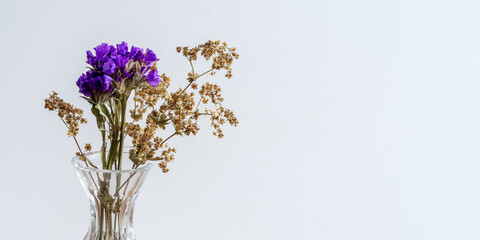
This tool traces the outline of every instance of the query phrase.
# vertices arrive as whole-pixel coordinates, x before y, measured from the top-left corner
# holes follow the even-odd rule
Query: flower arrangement
[[[79,77],[76,83],[82,96],[90,105],[102,140],[99,152],[91,153],[92,147],[88,142],[82,149],[77,138],[80,124],[86,124],[87,120],[83,116],[83,111],[64,101],[54,91],[45,101],[45,108],[56,112],[67,129],[67,135],[73,138],[79,151],[73,161],[79,177],[89,197],[91,205],[90,227],[84,239],[101,240],[130,240],[135,239],[132,222],[133,206],[140,187],[152,161],[156,161],[165,174],[168,170],[167,164],[173,161],[176,149],[167,145],[167,141],[176,136],[196,135],[199,130],[198,120],[202,117],[209,117],[214,130],[213,134],[219,138],[223,137],[221,126],[226,123],[237,127],[238,121],[232,111],[222,105],[223,99],[220,88],[216,83],[200,82],[199,79],[207,75],[212,75],[224,69],[226,78],[232,78],[231,64],[240,56],[224,42],[216,41],[209,41],[194,47],[177,47],[177,51],[187,58],[191,68],[187,76],[186,87],[169,92],[170,78],[158,72],[156,63],[159,59],[151,49],[144,50],[134,46],[128,47],[127,43],[123,42],[114,46],[104,43],[94,48],[95,54],[87,50],[88,71]],[[210,69],[199,72],[193,67],[199,56],[212,63]],[[131,141],[131,147],[125,155],[124,142],[128,137]],[[159,130],[172,131],[162,136],[156,135]],[[127,109],[130,96],[133,100],[133,109]],[[127,156],[129,161],[128,170],[123,169]]]
[[[100,148],[101,156],[101,166],[89,160],[86,153],[92,149],[91,145],[87,143],[82,150],[77,138],[80,125],[88,122],[83,116],[83,111],[65,102],[54,91],[45,101],[45,108],[51,111],[55,111],[67,128],[67,135],[73,138],[79,150],[77,154],[87,167],[108,170],[122,170],[123,163],[122,154],[127,136],[131,139],[132,147],[129,151],[128,160],[132,161],[132,168],[136,168],[149,161],[157,161],[164,173],[169,171],[167,164],[173,161],[176,149],[167,145],[167,141],[175,136],[182,136],[195,135],[199,130],[198,120],[202,117],[209,117],[214,130],[213,134],[219,138],[223,137],[221,126],[226,123],[236,126],[238,121],[233,112],[222,105],[223,98],[221,94],[221,89],[216,83],[200,82],[199,79],[207,75],[213,75],[222,70],[226,71],[225,77],[232,78],[231,64],[239,57],[234,48],[229,47],[225,42],[215,41],[208,41],[195,47],[177,47],[176,51],[186,57],[190,65],[191,69],[187,76],[186,86],[175,91],[169,92],[170,78],[163,74],[158,74],[157,65],[158,58],[152,50],[139,48],[134,46],[128,47],[127,43],[123,42],[114,46],[104,43],[94,48],[95,54],[90,51],[86,51],[88,70],[79,77],[76,83],[82,96],[91,106],[91,112],[95,117],[97,126],[101,134],[102,144]],[[212,63],[210,69],[199,72],[193,67],[199,56]],[[168,125],[172,125],[172,132],[162,136],[157,136],[158,130],[167,130]],[[129,98],[133,98],[133,109],[127,109]],[[202,111],[200,105],[205,106]]]

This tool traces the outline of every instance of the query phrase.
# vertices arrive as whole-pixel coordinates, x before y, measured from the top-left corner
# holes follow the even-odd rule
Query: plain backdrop
[[[185,85],[189,62],[175,51],[176,46],[192,46],[210,40],[223,40],[236,47],[241,59],[233,64],[233,79],[217,77],[207,80],[221,84],[226,106],[234,110],[241,122],[237,128],[225,126],[225,139],[219,140],[212,136],[208,121],[203,122],[200,134],[195,137],[176,138],[171,142],[179,151],[169,173],[164,175],[159,168],[152,169],[137,200],[135,214],[135,229],[138,239],[279,240],[467,240],[480,238],[480,94],[480,1],[407,0],[263,1],[10,1],[2,0],[0,4],[0,231],[1,239],[41,239],[47,240],[82,239],[88,224],[88,201],[70,163],[76,149],[56,115],[43,109],[43,100],[54,89],[66,100],[87,111],[89,106],[80,96],[74,81],[86,70],[85,52],[103,42],[114,44],[123,41],[154,50],[160,58],[159,70],[171,76],[175,88]],[[91,142],[97,150],[100,136],[90,115],[86,111],[91,124],[81,128],[79,138],[82,143]]]

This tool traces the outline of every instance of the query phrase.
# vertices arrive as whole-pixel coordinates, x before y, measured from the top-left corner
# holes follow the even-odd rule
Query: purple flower
[[[80,92],[81,93],[88,97],[91,97],[98,93],[113,92],[112,84],[113,80],[110,76],[100,73],[92,71],[88,71],[86,74],[82,74],[76,83],[79,88]]]
[[[91,89],[88,84],[89,78],[86,74],[82,74],[79,78],[76,83],[79,88],[79,92],[83,94],[88,97],[90,97],[93,95],[93,91]],[[88,72],[87,73],[88,75]]]
[[[87,57],[87,63],[94,67],[98,66],[101,67],[108,61],[111,55],[115,55],[116,51],[115,47],[112,46],[105,43],[103,43],[94,48],[95,52],[95,57],[91,51],[86,51]]]
[[[87,60],[86,62],[91,65],[92,65],[92,66],[96,64],[96,58],[91,51],[88,51],[86,52],[87,56]]]
[[[128,57],[120,55],[114,55],[116,56],[112,56],[112,58],[111,58],[115,64],[120,70],[124,71],[127,63],[128,63],[129,59]]]
[[[95,54],[90,51],[86,52],[87,58],[86,62],[92,66],[92,69],[81,75],[77,81],[80,93],[97,101],[104,101],[113,96],[116,91],[126,91],[123,89],[113,89],[112,81],[125,82],[127,86],[138,87],[146,82],[152,86],[157,86],[161,80],[157,70],[150,70],[155,62],[159,60],[154,52],[147,48],[145,54],[142,49],[132,45],[129,52],[127,42],[123,42],[114,46],[103,43],[94,48]],[[127,69],[127,65],[131,66]]]
[[[133,60],[136,61],[143,60],[144,58],[143,49],[135,47],[136,46],[132,46],[131,49],[129,57]]]
[[[146,51],[146,53],[144,59],[143,59],[145,63],[146,63],[148,67],[149,66],[153,65],[153,63],[159,60],[156,55],[153,51],[147,48]]]
[[[151,86],[157,86],[160,82],[161,80],[157,70],[153,70],[149,72],[149,73],[146,77],[146,79],[147,83]]]
[[[102,69],[103,69],[102,71],[103,73],[108,75],[113,74],[116,70],[116,65],[114,61],[110,58],[103,64]]]
[[[120,44],[115,45],[117,46],[117,52],[119,55],[126,56],[130,53],[128,51],[128,47],[127,43],[123,42]]]
[[[116,50],[115,47],[112,46],[105,43],[103,43],[95,48],[94,48],[96,55],[97,60],[100,61],[104,62],[105,58],[109,57],[111,53],[112,54],[116,54]]]
[[[112,90],[113,90],[111,83],[113,82],[113,80],[110,76],[106,75],[100,75],[90,79],[92,80],[88,83],[91,89],[96,92],[109,92]]]

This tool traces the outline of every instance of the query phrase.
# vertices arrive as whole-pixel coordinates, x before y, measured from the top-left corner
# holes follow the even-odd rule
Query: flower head
[[[156,55],[153,51],[147,48],[144,60],[147,65],[148,66],[154,65],[153,64],[153,63],[159,60]]]
[[[145,56],[144,57],[143,50],[143,49],[133,46],[132,45],[131,50],[129,56],[132,60],[136,61],[143,60]]]
[[[147,83],[151,86],[156,86],[160,83],[161,79],[159,75],[157,70],[151,70],[146,77],[146,79]]]
[[[128,47],[127,43],[123,42],[120,44],[115,45],[117,46],[117,52],[119,55],[126,56],[130,53],[128,51]]]
[[[104,95],[110,96],[113,92],[113,88],[112,84],[113,80],[110,76],[100,73],[92,71],[88,71],[86,74],[82,74],[79,78],[76,83],[79,88],[80,92],[81,93],[88,97],[92,97],[94,99],[100,100],[100,97]]]
[[[126,42],[122,42],[115,47],[106,43],[103,43],[94,48],[95,54],[90,51],[86,52],[87,58],[86,62],[92,66],[92,69],[81,75],[77,81],[80,93],[95,100],[96,101],[100,99],[105,100],[106,96],[111,97],[116,92],[121,92],[125,90],[124,84],[134,87],[147,83],[152,86],[157,86],[161,80],[156,70],[149,71],[158,59],[156,55],[152,50],[148,49],[144,52],[142,48],[131,46],[130,51]],[[113,84],[114,81],[119,84]]]
[[[87,55],[87,60],[86,62],[91,65],[93,66],[96,62],[96,58],[91,51],[88,50],[86,53]]]
[[[112,58],[111,58],[116,65],[118,67],[122,70],[124,70],[126,66],[126,65],[130,59],[126,56],[120,55],[114,55],[116,56],[112,56]]]
[[[96,55],[97,61],[101,61],[104,62],[111,54],[115,54],[116,52],[116,51],[115,47],[112,46],[105,43],[102,43],[102,44],[94,48]]]
[[[114,61],[114,60],[111,59],[113,58],[109,58],[102,66],[102,71],[103,73],[108,75],[113,74],[116,70],[116,65]]]

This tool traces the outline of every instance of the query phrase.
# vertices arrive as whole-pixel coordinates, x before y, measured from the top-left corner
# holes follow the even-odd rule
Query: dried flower
[[[210,123],[214,130],[212,134],[220,138],[224,137],[221,125],[228,123],[233,126],[237,126],[238,120],[232,111],[222,105],[224,101],[219,84],[198,80],[201,78],[225,70],[227,79],[232,77],[232,70],[231,66],[234,60],[239,58],[235,48],[230,48],[225,42],[217,41],[209,41],[194,47],[177,47],[177,52],[182,53],[190,63],[191,69],[186,75],[187,85],[174,91],[169,91],[171,79],[164,74],[159,75],[156,63],[158,59],[155,53],[149,49],[144,50],[134,46],[129,49],[127,43],[123,42],[114,46],[104,43],[94,48],[95,54],[87,50],[87,63],[91,66],[87,72],[81,75],[77,82],[80,92],[92,106],[91,110],[96,118],[98,128],[102,135],[102,168],[107,169],[121,169],[123,144],[126,135],[130,137],[133,147],[129,153],[129,158],[133,163],[135,168],[148,161],[159,161],[158,165],[165,173],[169,171],[168,164],[174,160],[175,148],[169,146],[166,142],[175,136],[183,136],[196,135],[200,129],[198,122],[201,117],[205,116],[210,118]],[[79,125],[88,122],[82,116],[82,110],[78,109],[58,98],[58,94],[54,92],[45,101],[45,108],[57,112],[68,129],[67,134],[75,139],[79,152],[80,159],[91,166],[97,168],[84,154],[76,138]],[[200,72],[195,71],[194,64],[200,56],[211,63],[210,68]],[[127,105],[128,99],[133,91],[134,108],[129,111],[132,122],[126,122]],[[172,131],[161,137],[156,135],[159,129]],[[85,151],[91,151],[92,147],[88,143],[84,146]],[[144,124],[139,124],[142,119],[146,120]]]
[[[58,112],[58,115],[66,126],[68,130],[67,133],[68,136],[76,136],[78,133],[79,125],[87,123],[87,120],[82,116],[84,112],[80,109],[74,107],[69,103],[64,102],[63,99],[59,98],[57,93],[53,91],[49,98],[45,99],[45,108],[49,110]]]
[[[177,52],[181,53],[190,60],[196,61],[198,52],[207,60],[213,59],[211,67],[212,71],[210,74],[214,75],[216,71],[223,69],[227,70],[227,74],[225,76],[230,79],[232,76],[231,65],[234,59],[238,59],[240,55],[236,53],[236,48],[229,48],[227,42],[215,41],[207,41],[206,43],[198,45],[199,46],[191,48],[187,47],[177,47]]]
[[[91,97],[96,102],[104,102],[110,98],[113,94],[113,88],[112,84],[113,80],[110,76],[100,73],[93,71],[89,71],[85,74],[82,74],[76,83],[79,88],[81,93],[88,97]]]
[[[92,148],[90,144],[88,143],[86,143],[84,148],[86,152],[87,151],[91,151]]]
[[[141,48],[132,46],[129,53],[127,43],[123,42],[116,47],[104,43],[94,48],[95,56],[91,51],[87,51],[87,63],[91,65],[91,70],[81,75],[77,82],[80,92],[87,97],[91,98],[94,103],[102,103],[107,101],[117,93],[123,94],[127,88],[134,88],[138,87],[146,82],[151,86],[157,86],[161,80],[154,66],[155,62],[159,60],[154,52],[148,48],[145,53]]]
[[[232,111],[222,106],[223,98],[221,94],[221,89],[218,85],[207,82],[198,87],[197,80],[208,73],[212,75],[216,72],[223,69],[227,71],[226,77],[231,79],[231,65],[234,59],[238,59],[239,55],[235,52],[235,48],[228,48],[226,43],[209,41],[194,48],[184,47],[177,47],[177,52],[181,53],[189,60],[192,70],[187,75],[188,86],[171,93],[167,92],[170,80],[164,73],[161,78],[164,80],[157,86],[139,89],[134,93],[135,108],[130,111],[132,119],[137,123],[150,108],[150,113],[147,114],[146,127],[142,128],[139,124],[133,123],[127,125],[127,133],[132,139],[132,144],[137,147],[133,158],[141,162],[142,156],[154,155],[158,150],[162,149],[160,157],[153,157],[148,160],[160,160],[159,165],[164,172],[169,172],[167,164],[173,161],[176,149],[168,147],[165,142],[174,136],[181,136],[196,135],[199,130],[198,119],[202,116],[210,116],[211,126],[216,130],[212,133],[221,139],[224,135],[220,126],[227,122],[235,127],[239,123]],[[213,61],[210,69],[200,74],[194,71],[193,61],[198,60],[198,53],[207,60]],[[171,123],[175,131],[164,140],[150,133],[160,128],[165,129]],[[212,109],[199,110],[199,104],[209,104],[213,105]],[[161,98],[165,101],[157,109],[156,105]]]

